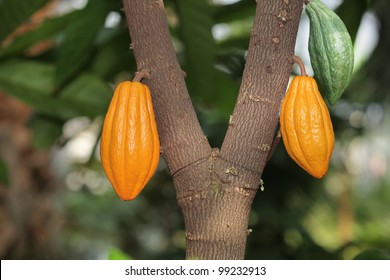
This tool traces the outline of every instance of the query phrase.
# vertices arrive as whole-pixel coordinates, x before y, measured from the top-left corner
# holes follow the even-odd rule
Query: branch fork
[[[171,75],[181,71],[171,39],[162,1],[157,1],[160,5],[150,5],[150,1],[140,0],[123,0],[133,51],[139,71],[135,74],[134,81],[145,79],[153,97],[153,104],[162,147],[173,147],[164,151],[163,156],[172,175],[178,198],[188,197],[193,199],[179,199],[178,203],[182,211],[187,234],[186,257],[190,259],[244,259],[251,204],[258,188],[261,176],[266,163],[274,149],[275,144],[280,138],[275,133],[278,123],[279,106],[287,87],[292,65],[288,58],[293,56],[299,20],[302,9],[302,0],[278,1],[258,1],[240,90],[234,111],[230,119],[228,129],[220,151],[213,150],[203,132],[198,120],[184,81],[184,75]],[[279,27],[279,18],[274,16],[275,12],[288,9],[289,18]],[[251,96],[261,102],[246,102],[247,96]],[[215,181],[215,174],[219,174],[224,181],[219,178],[217,184],[209,184]],[[152,69],[159,73],[154,73],[152,78],[146,69]],[[260,143],[268,143],[262,150]],[[169,65],[169,71],[163,71]],[[247,192],[240,192],[244,187]],[[191,195],[202,193],[197,197]]]

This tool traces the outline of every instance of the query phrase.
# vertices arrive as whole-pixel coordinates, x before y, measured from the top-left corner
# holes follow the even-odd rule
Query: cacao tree
[[[147,255],[142,244],[136,243],[144,233],[146,225],[154,223],[169,228],[173,220],[183,228],[177,235],[185,240],[186,259],[291,258],[339,258],[351,246],[353,213],[351,187],[336,195],[337,233],[341,241],[337,251],[330,252],[309,234],[304,227],[292,222],[309,211],[302,199],[320,191],[313,186],[324,181],[313,181],[288,159],[281,144],[282,156],[273,163],[271,158],[280,139],[279,126],[279,111],[292,70],[298,27],[305,0],[244,0],[220,6],[205,0],[88,0],[85,7],[72,8],[68,13],[47,16],[55,11],[59,1],[39,0],[2,0],[0,4],[0,91],[21,100],[33,109],[20,126],[28,126],[31,136],[15,158],[6,144],[13,141],[1,141],[0,165],[1,223],[0,242],[7,245],[0,252],[1,258],[65,258],[74,257],[67,251],[51,245],[50,233],[65,243],[67,231],[60,231],[62,220],[69,227],[91,239],[98,234],[108,244],[117,244],[138,258],[183,258],[183,251],[170,248],[163,254]],[[39,161],[26,156],[25,150],[65,147],[72,140],[63,134],[63,125],[80,116],[92,119],[90,127],[100,127],[116,85],[141,71],[148,73],[142,81],[150,88],[161,145],[161,165],[166,164],[170,178],[161,169],[142,194],[130,203],[100,196],[92,197],[89,201],[104,201],[103,207],[94,207],[82,200],[84,187],[70,199],[75,212],[58,218],[54,205],[65,197],[56,195],[59,189],[46,168],[50,160],[41,156]],[[388,4],[381,0],[371,2],[344,0],[336,12],[341,15],[354,42],[362,15],[370,8],[374,9],[382,25],[380,39],[382,43],[372,57],[344,96],[348,100],[362,102],[386,99],[388,67],[378,67],[388,49]],[[216,43],[211,32],[213,25],[236,19],[250,19],[247,30],[241,31],[237,38]],[[336,119],[335,131],[349,140],[348,135],[360,135],[359,128],[352,131],[344,119],[335,114],[331,116]],[[206,121],[214,116],[203,113],[208,105],[219,112],[222,125],[210,126]],[[79,165],[101,172],[101,164],[92,152],[89,160]],[[167,214],[166,204],[184,217],[184,224]],[[163,197],[173,180],[176,201],[165,201],[173,192]],[[379,205],[364,200],[364,215]],[[366,244],[386,248],[385,237],[377,242],[365,240]],[[112,12],[119,18],[114,29],[107,22]],[[30,178],[23,189],[23,200],[20,195],[20,178]],[[376,212],[369,214],[382,221],[386,218]],[[121,229],[119,234],[106,231],[108,227]],[[7,130],[10,124],[0,126],[1,135]],[[44,172],[38,170],[35,163],[42,162]],[[377,84],[377,95],[366,95],[374,89]],[[23,247],[35,249],[21,254]],[[30,176],[20,177],[18,169]],[[55,227],[49,228],[52,220],[57,220]],[[19,139],[21,134],[14,134],[11,139]],[[89,184],[86,175],[81,184]],[[271,174],[264,171],[266,167],[273,170]],[[299,177],[300,183],[295,183],[294,177]],[[96,136],[95,151],[99,144]],[[333,169],[344,170],[340,165]],[[98,246],[91,242],[94,251]],[[363,83],[368,76],[370,83]],[[48,213],[54,213],[50,220]]]
[[[257,1],[256,12],[251,33],[243,76],[235,107],[230,119],[225,138],[220,148],[211,147],[199,123],[185,84],[185,76],[178,63],[169,32],[163,1],[135,1],[124,1],[124,7],[131,39],[131,45],[136,61],[138,71],[148,71],[149,77],[145,82],[151,89],[161,144],[161,155],[165,160],[174,182],[178,201],[184,218],[186,233],[186,257],[190,259],[243,259],[245,254],[246,239],[248,235],[248,222],[251,205],[260,184],[262,173],[272,150],[278,140],[277,129],[280,105],[285,92],[292,68],[295,42],[303,1]]]

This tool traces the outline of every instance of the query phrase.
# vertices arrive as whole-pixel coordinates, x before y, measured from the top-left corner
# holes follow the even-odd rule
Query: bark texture
[[[124,7],[138,70],[149,71],[150,77],[145,81],[151,89],[163,155],[173,178],[177,194],[177,199],[183,214],[186,230],[186,258],[191,259],[244,259],[248,231],[248,220],[252,202],[260,183],[262,173],[272,146],[278,121],[278,114],[282,98],[285,92],[292,65],[292,59],[300,15],[303,4],[303,0],[258,1],[241,88],[229,127],[221,149],[211,148],[200,126],[185,85],[184,77],[176,58],[176,54],[172,45],[162,0],[124,0]]]
[[[163,3],[163,0],[124,0],[124,8],[128,24],[131,40],[130,48],[133,49],[138,71],[145,71],[149,72],[149,78],[145,80],[151,91],[161,145],[161,152],[166,161],[171,174],[175,174],[179,170],[210,154],[211,149],[205,136],[202,131],[185,84],[184,75],[177,60],[175,51],[172,44]]]
[[[271,149],[279,117],[279,110],[288,82],[293,62],[294,49],[299,20],[303,4],[302,0],[294,0],[264,1],[258,0],[255,19],[253,24],[246,63],[239,94],[228,130],[221,149],[221,157],[256,173],[262,173],[269,153]]]

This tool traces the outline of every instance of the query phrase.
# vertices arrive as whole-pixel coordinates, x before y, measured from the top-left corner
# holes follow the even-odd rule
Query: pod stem
[[[299,65],[302,77],[303,76],[307,76],[306,70],[304,64],[300,58],[300,57],[294,55],[293,57],[293,61]]]
[[[139,82],[143,79],[147,79],[150,78],[150,73],[146,70],[142,69],[142,70],[135,72],[135,75],[132,81],[135,82]]]

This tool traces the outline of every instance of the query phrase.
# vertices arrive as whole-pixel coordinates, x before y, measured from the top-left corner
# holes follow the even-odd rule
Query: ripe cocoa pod
[[[280,116],[280,124],[282,137],[284,145],[290,157],[302,168],[314,177],[319,178],[323,177],[327,172],[334,144],[334,133],[330,115],[325,103],[320,94],[315,80],[311,77],[303,76],[296,76],[292,80],[281,107]]]
[[[306,12],[310,21],[309,44],[309,54],[311,59],[311,63],[314,71],[314,77],[317,81],[321,93],[330,105],[334,105],[339,99],[348,85],[352,75],[354,60],[353,46],[351,38],[343,22],[336,13],[335,13],[319,0],[313,0],[306,6]]]
[[[140,193],[154,173],[159,161],[160,146],[157,129],[150,92],[147,86],[139,82],[131,82],[127,81],[119,84],[115,91],[104,120],[100,148],[101,159],[104,170],[117,195],[123,200],[132,200]]]

